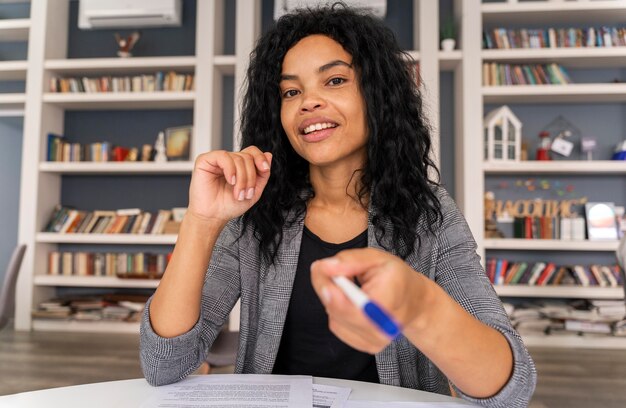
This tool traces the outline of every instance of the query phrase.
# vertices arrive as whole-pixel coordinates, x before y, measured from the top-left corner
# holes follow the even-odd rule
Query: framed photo
[[[588,240],[618,240],[618,234],[614,203],[610,202],[590,202],[585,204],[585,210],[587,230]]]
[[[165,129],[165,136],[166,154],[168,161],[185,161],[190,159],[190,146],[192,130],[192,126],[182,126],[180,127],[174,127]]]

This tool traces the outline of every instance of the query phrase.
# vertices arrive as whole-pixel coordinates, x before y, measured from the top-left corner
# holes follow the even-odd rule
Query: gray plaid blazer
[[[269,265],[260,259],[252,231],[244,231],[240,240],[241,219],[232,220],[222,232],[215,246],[204,282],[200,319],[190,331],[175,338],[162,338],[155,333],[150,325],[149,302],[145,309],[141,325],[141,363],[146,380],[153,385],[162,385],[179,381],[194,371],[205,358],[210,347],[228,318],[237,300],[241,299],[240,338],[235,373],[271,374],[280,343],[298,260],[304,221],[304,217],[299,217],[295,222],[283,228],[283,238],[274,263]],[[534,364],[517,332],[513,329],[500,301],[482,269],[474,240],[463,216],[445,190],[440,188],[437,193],[441,201],[444,220],[434,235],[426,232],[425,222],[421,222],[416,229],[422,241],[405,261],[418,273],[422,273],[433,280],[473,316],[501,332],[509,342],[514,358],[514,369],[509,381],[497,395],[484,399],[475,399],[457,390],[461,397],[476,404],[491,407],[526,407],[537,383]],[[401,336],[376,355],[376,363],[381,383],[450,395],[449,381],[434,364],[405,338]],[[383,249],[376,239],[372,219],[375,210],[370,209],[368,225],[368,246]]]

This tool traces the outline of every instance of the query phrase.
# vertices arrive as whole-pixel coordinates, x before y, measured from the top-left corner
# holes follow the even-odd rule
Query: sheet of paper
[[[144,402],[140,408],[177,408],[220,407],[259,408],[276,407],[280,408],[305,407],[312,407],[312,377],[303,376],[258,375],[248,374],[244,375],[228,374],[221,375],[214,374],[210,375],[194,376],[173,384],[159,387],[155,390],[154,396]]]
[[[357,401],[352,400],[344,402],[343,408],[467,408],[475,405],[469,405],[465,403],[445,402],[409,402],[405,401],[399,402],[369,401]]]
[[[318,384],[313,384],[313,408],[342,408],[347,400],[351,392],[351,388],[340,387]]]

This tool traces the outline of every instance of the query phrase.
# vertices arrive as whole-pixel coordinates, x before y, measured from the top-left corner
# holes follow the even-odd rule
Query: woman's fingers
[[[263,181],[263,187],[259,186],[259,178],[264,176],[268,179],[270,170],[271,154],[269,153],[265,154],[253,145],[239,152],[233,154],[237,169],[237,181],[234,192],[236,200],[240,201],[254,199],[257,191],[263,189],[268,180]]]

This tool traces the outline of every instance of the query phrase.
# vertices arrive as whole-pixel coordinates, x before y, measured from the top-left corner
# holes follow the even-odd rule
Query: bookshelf
[[[533,63],[558,63],[567,68],[587,70],[623,67],[626,62],[626,47],[598,48],[500,49],[482,49],[482,27],[530,27],[612,25],[621,26],[626,15],[625,1],[484,3],[471,1],[477,12],[468,7],[467,23],[463,26],[465,38],[463,64],[477,64],[463,67],[461,72],[464,79],[460,83],[464,93],[462,101],[456,103],[465,113],[462,126],[465,134],[481,134],[485,105],[541,106],[545,110],[553,109],[555,118],[562,106],[606,104],[621,104],[626,102],[626,85],[619,83],[576,83],[564,85],[545,85],[485,86],[469,82],[470,77],[483,78],[478,71],[483,62],[520,64]],[[476,237],[483,260],[489,255],[498,257],[499,252],[529,254],[524,257],[549,257],[555,254],[576,255],[584,253],[596,256],[610,255],[617,247],[617,242],[505,239],[484,239],[483,197],[488,177],[529,177],[611,178],[622,180],[626,175],[626,163],[607,160],[581,161],[568,160],[547,162],[532,161],[512,163],[482,162],[483,141],[476,137],[476,145],[463,144],[459,152],[457,172],[457,199]],[[623,299],[623,288],[561,286],[494,285],[499,296],[508,298],[561,299],[579,298],[588,299]],[[527,346],[614,348],[626,349],[626,339],[614,337],[547,335],[523,336]],[[532,192],[524,198],[533,198]],[[468,26],[477,28],[471,32]]]
[[[25,123],[22,168],[22,182],[18,240],[29,246],[18,283],[16,325],[17,330],[38,330],[137,333],[139,325],[135,323],[66,321],[31,319],[30,312],[40,301],[53,297],[59,288],[126,289],[155,289],[159,281],[144,279],[122,279],[109,277],[55,276],[46,275],[48,251],[82,248],[97,252],[99,247],[108,252],[144,251],[148,248],[172,248],[176,241],[176,235],[124,234],[55,234],[42,232],[55,205],[62,204],[64,178],[89,177],[96,183],[107,178],[131,180],[137,177],[158,180],[164,177],[190,177],[193,167],[193,158],[201,152],[220,147],[222,129],[230,126],[212,106],[220,100],[212,97],[212,91],[221,80],[213,64],[213,58],[221,46],[214,30],[217,10],[224,2],[195,2],[195,55],[119,58],[104,57],[82,58],[68,58],[68,37],[70,33],[70,0],[33,0],[31,17],[27,27],[31,26],[27,75],[29,85],[25,96],[0,95],[0,107],[21,107],[30,120]],[[64,134],[68,113],[112,111],[112,119],[118,112],[129,111],[153,112],[157,116],[172,111],[192,111],[194,133],[191,140],[191,160],[162,163],[148,162],[45,162],[46,133]],[[171,70],[184,74],[194,74],[195,87],[203,92],[185,91],[106,93],[48,93],[49,80],[54,77],[95,77],[103,75],[121,76],[144,74]],[[0,78],[18,75],[22,65],[16,62],[0,64]],[[118,208],[129,207],[121,196]],[[7,28],[0,23],[1,37]]]
[[[157,286],[157,281],[121,279],[105,277],[51,276],[46,274],[47,252],[68,247],[118,247],[130,252],[135,247],[173,246],[177,238],[172,235],[85,234],[58,234],[41,232],[54,206],[61,203],[64,178],[87,177],[148,177],[157,179],[176,175],[190,176],[194,162],[148,163],[64,163],[44,161],[46,136],[48,132],[63,134],[67,112],[192,110],[193,114],[192,158],[204,151],[238,145],[239,90],[244,81],[249,54],[262,27],[261,2],[254,0],[238,0],[234,8],[228,0],[195,1],[195,55],[140,57],[121,59],[108,57],[68,58],[68,39],[70,35],[69,0],[32,0],[32,16],[27,26],[31,26],[28,69],[18,63],[0,65],[0,76],[23,75],[28,77],[29,85],[25,97],[0,96],[0,104],[23,108],[30,119],[25,125],[24,157],[22,163],[23,181],[21,194],[19,240],[29,246],[18,284],[16,329],[23,330],[138,332],[138,325],[106,322],[48,321],[31,318],[30,312],[39,302],[53,296],[57,288],[130,288],[151,289]],[[462,65],[463,51],[439,52],[438,37],[430,34],[438,31],[438,2],[413,0],[412,39],[414,49],[408,51],[412,58],[420,62],[420,71],[425,83],[424,96],[433,128],[438,130],[439,74],[441,70],[452,71]],[[93,77],[103,75],[130,75],[155,72],[159,69],[195,74],[195,91],[181,92],[121,93],[50,93],[47,86],[52,77]],[[227,93],[231,93],[233,118],[228,118],[225,102]],[[238,329],[238,310],[231,315],[231,329]],[[226,21],[226,11],[230,6],[235,21]],[[227,47],[226,37],[229,29],[235,42]]]
[[[55,234],[41,232],[54,205],[60,203],[63,177],[113,177],[143,176],[156,178],[191,174],[193,162],[151,163],[62,163],[44,162],[44,136],[49,132],[63,133],[65,111],[146,110],[190,109],[193,113],[192,156],[208,150],[238,145],[238,93],[244,79],[248,56],[261,29],[261,1],[237,0],[232,24],[225,22],[225,9],[232,7],[226,0],[196,1],[195,55],[181,56],[135,57],[131,59],[103,58],[67,58],[67,49],[51,44],[66,44],[68,33],[68,0],[33,0],[31,21],[28,69],[23,71],[19,62],[0,64],[0,76],[26,75],[30,84],[25,95],[0,95],[0,109],[24,110],[29,119],[25,124],[19,240],[29,245],[19,282],[16,327],[21,330],[137,332],[137,325],[102,322],[39,321],[30,318],[31,307],[63,287],[114,288],[153,288],[156,282],[86,277],[52,277],[45,274],[46,253],[63,245],[123,246],[124,250],[137,246],[172,246],[176,236],[137,235]],[[626,173],[626,163],[606,161],[587,161],[530,162],[510,164],[482,163],[482,139],[466,135],[482,135],[483,104],[553,104],[621,103],[626,101],[626,89],[623,84],[584,84],[531,86],[482,87],[482,61],[509,63],[521,61],[554,62],[573,67],[621,67],[626,61],[626,49],[482,50],[482,24],[522,24],[528,21],[536,23],[621,23],[626,15],[626,1],[507,3],[481,4],[480,0],[453,0],[453,14],[458,26],[457,50],[445,52],[439,50],[438,37],[439,1],[413,0],[413,50],[406,50],[419,64],[424,84],[424,104],[435,135],[439,135],[439,121],[454,121],[455,168],[455,198],[473,232],[483,259],[487,250],[580,252],[607,253],[615,249],[615,243],[536,240],[484,239],[483,198],[486,177],[497,175],[566,175],[623,177]],[[48,80],[55,75],[93,76],[143,73],[171,68],[182,73],[195,73],[195,92],[176,92],[111,94],[55,94],[47,92]],[[619,288],[542,287],[517,285],[495,287],[502,297],[619,299],[623,295]],[[559,336],[542,340],[530,338],[528,345],[537,344],[570,347],[613,347],[626,344],[623,339],[603,339],[578,337],[574,340]],[[441,72],[451,72],[454,79],[454,114],[439,111],[439,77]],[[225,32],[233,29],[235,41],[232,47],[225,47]],[[236,310],[231,317],[231,329],[238,329],[238,316]],[[439,141],[434,143],[435,159],[439,163]]]

